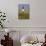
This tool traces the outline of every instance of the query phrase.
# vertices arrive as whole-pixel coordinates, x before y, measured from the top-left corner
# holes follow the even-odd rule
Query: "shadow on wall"
[[[19,40],[17,41],[18,40],[13,40],[13,46],[21,46],[21,44]]]

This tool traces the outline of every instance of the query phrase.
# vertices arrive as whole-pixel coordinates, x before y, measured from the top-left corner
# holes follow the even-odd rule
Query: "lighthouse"
[[[24,5],[22,8],[22,12],[24,12]]]

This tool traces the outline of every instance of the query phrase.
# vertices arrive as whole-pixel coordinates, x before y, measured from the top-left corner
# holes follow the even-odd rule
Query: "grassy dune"
[[[29,13],[24,12],[20,12],[22,13],[19,13],[18,18],[19,19],[29,19]]]

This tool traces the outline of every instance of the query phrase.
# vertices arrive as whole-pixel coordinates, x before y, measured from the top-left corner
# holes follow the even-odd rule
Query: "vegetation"
[[[21,13],[19,13],[18,19],[29,19],[29,13],[23,12]]]

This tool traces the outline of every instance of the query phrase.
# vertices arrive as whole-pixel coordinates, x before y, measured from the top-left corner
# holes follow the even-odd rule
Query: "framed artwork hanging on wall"
[[[30,14],[29,16],[30,12],[29,14],[30,7],[29,4],[19,4],[18,7],[18,19],[30,19]]]

